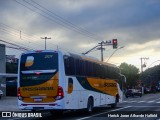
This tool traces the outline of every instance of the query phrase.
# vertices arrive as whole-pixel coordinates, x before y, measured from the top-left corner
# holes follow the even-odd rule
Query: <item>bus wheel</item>
[[[87,108],[87,113],[90,114],[93,112],[93,99],[91,97],[88,99]]]
[[[117,102],[116,102],[112,104],[111,103],[111,108],[116,108],[117,106]]]
[[[116,103],[111,104],[111,108],[116,108],[117,106],[118,101],[119,103],[119,95],[116,95],[115,102]]]

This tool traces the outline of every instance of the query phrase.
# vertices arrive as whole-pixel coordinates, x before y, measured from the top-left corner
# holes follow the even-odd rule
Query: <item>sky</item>
[[[105,46],[104,57],[104,61],[118,65],[124,62],[134,65],[140,69],[141,63],[140,58],[150,58],[142,61],[148,66],[144,69],[151,67],[160,63],[159,61],[152,64],[155,61],[160,60],[160,11],[160,0],[0,0],[0,40],[1,40],[32,49],[44,49],[45,41],[40,38],[49,37],[52,39],[47,39],[47,49],[62,49],[66,51],[69,51],[80,54],[89,50],[97,45],[102,41],[109,41],[113,39],[118,39],[118,47],[124,47],[115,51],[112,47],[112,45]],[[11,55],[15,54],[18,58],[22,51],[9,48],[6,48],[6,54]],[[100,54],[100,50],[96,49],[86,55],[95,57],[99,59],[101,58]],[[8,47],[12,45],[7,44]],[[4,42],[0,42],[0,43],[4,44]],[[113,56],[110,58],[111,54]]]

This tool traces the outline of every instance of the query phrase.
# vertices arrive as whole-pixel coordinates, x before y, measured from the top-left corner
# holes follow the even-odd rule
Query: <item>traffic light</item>
[[[113,39],[112,41],[113,47],[113,49],[117,49],[117,39]]]

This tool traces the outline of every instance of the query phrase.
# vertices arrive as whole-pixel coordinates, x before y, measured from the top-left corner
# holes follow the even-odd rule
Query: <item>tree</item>
[[[157,65],[151,68],[146,69],[142,74],[141,72],[141,79],[142,79],[145,86],[150,87],[154,85],[155,83],[155,86],[160,86],[160,65]]]
[[[139,77],[139,69],[133,65],[125,63],[121,63],[120,67],[121,71],[121,73],[125,75],[126,77],[126,86],[132,87],[137,86],[137,81]]]

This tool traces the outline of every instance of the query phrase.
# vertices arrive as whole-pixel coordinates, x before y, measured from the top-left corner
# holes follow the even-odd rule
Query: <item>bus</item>
[[[80,55],[59,50],[38,50],[36,51],[29,51],[21,54],[19,61],[18,70],[18,80],[17,84],[18,88],[17,95],[18,93],[18,103],[19,109],[24,110],[48,110],[52,112],[61,112],[65,110],[73,110],[86,109],[88,113],[92,112],[94,107],[97,107],[105,105],[111,105],[111,107],[116,107],[117,103],[122,101],[122,86],[121,85],[123,81],[121,75],[120,71],[118,67],[112,64],[105,63],[98,60],[84,55]]]

